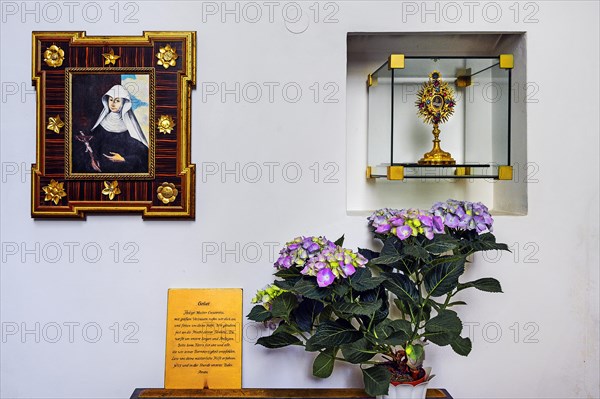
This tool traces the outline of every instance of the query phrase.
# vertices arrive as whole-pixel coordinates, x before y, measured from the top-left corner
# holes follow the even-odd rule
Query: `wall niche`
[[[364,215],[382,207],[404,208],[411,207],[429,207],[431,203],[449,198],[484,202],[498,215],[527,215],[527,181],[532,179],[536,166],[527,164],[526,88],[526,35],[520,32],[480,33],[421,33],[349,33],[347,37],[347,159],[354,160],[347,165],[347,214]],[[486,97],[490,103],[509,98],[510,110],[510,141],[509,148],[513,175],[511,180],[464,178],[449,178],[447,173],[432,167],[425,176],[400,180],[389,180],[385,178],[367,178],[369,145],[368,141],[369,115],[368,81],[369,75],[383,64],[391,54],[402,54],[409,57],[496,57],[500,54],[512,54],[514,61],[509,85],[473,81],[468,89],[472,91],[469,96]],[[395,100],[414,105],[418,85],[413,88],[394,88]],[[414,111],[415,126],[419,123],[424,129],[428,127],[418,119],[416,107]],[[405,142],[402,151],[409,156],[412,150]],[[463,149],[465,144],[455,138],[456,148]],[[482,152],[487,151],[485,140],[478,144],[475,140],[476,146],[481,145]],[[414,158],[419,159],[423,152],[414,148]],[[430,142],[433,136],[429,136],[415,141]],[[452,138],[445,138],[443,132],[441,138],[452,144]],[[482,123],[487,123],[482,115]]]

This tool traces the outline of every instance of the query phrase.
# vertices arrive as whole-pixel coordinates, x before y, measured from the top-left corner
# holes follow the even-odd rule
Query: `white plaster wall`
[[[427,357],[437,376],[433,385],[443,387],[459,398],[593,398],[600,397],[598,359],[598,68],[598,2],[544,2],[446,3],[348,1],[324,3],[298,2],[304,18],[294,24],[285,22],[281,13],[285,6],[290,18],[295,17],[292,2],[256,3],[263,17],[254,23],[255,12],[243,3],[155,1],[78,3],[70,19],[68,7],[58,1],[61,18],[46,2],[1,2],[1,155],[2,161],[1,228],[3,251],[0,273],[2,338],[0,356],[1,398],[127,398],[135,387],[160,387],[163,383],[166,297],[168,287],[243,287],[246,313],[254,291],[270,281],[272,253],[269,248],[301,234],[324,234],[333,240],[345,232],[348,247],[372,246],[363,217],[346,214],[347,166],[357,160],[346,157],[346,36],[348,32],[491,31],[527,31],[527,78],[536,89],[527,108],[527,158],[536,169],[528,188],[528,216],[496,216],[496,237],[512,246],[514,253],[478,258],[466,277],[494,276],[502,282],[505,294],[464,293],[469,306],[461,314],[472,330],[473,352],[465,359],[446,348],[431,348]],[[26,170],[35,158],[35,96],[31,94],[31,30],[86,30],[90,35],[139,34],[144,30],[196,30],[198,34],[198,88],[193,95],[193,159],[198,165],[197,218],[194,222],[144,221],[138,216],[91,216],[85,221],[33,221],[29,214],[30,180]],[[249,387],[359,387],[362,382],[356,368],[338,367],[331,378],[320,381],[310,376],[312,358],[298,349],[271,351],[252,345],[258,330],[250,325],[245,329],[243,385]],[[240,82],[240,99],[207,94],[205,85],[232,88]],[[252,104],[241,88],[253,81],[264,88],[262,99]],[[281,88],[289,82],[302,87],[302,97],[295,104],[284,97]],[[118,22],[132,11],[137,22],[115,24],[115,5],[119,10]],[[279,83],[270,102],[267,82]],[[239,9],[239,23],[235,14],[222,14],[223,8]],[[261,166],[261,178],[255,181],[255,162]],[[91,21],[98,6],[102,13],[96,23]],[[322,21],[333,12],[336,21]],[[294,184],[297,169],[303,174]],[[35,332],[22,335],[24,327]],[[424,15],[422,7],[435,11]],[[33,11],[23,15],[24,6]]]

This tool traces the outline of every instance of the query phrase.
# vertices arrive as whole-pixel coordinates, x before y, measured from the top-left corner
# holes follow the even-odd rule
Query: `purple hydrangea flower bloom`
[[[471,218],[468,223],[467,225],[467,229],[470,230],[475,230],[477,225],[477,224],[473,218]]]
[[[424,214],[420,214],[418,217],[422,224],[428,227],[430,227],[434,224],[433,223],[432,217]]]
[[[384,208],[376,211],[368,218],[369,223],[376,233],[390,236],[394,235],[402,240],[411,236],[423,235],[430,240],[437,234],[444,234],[446,226],[451,229],[469,230],[481,233],[492,230],[493,220],[486,206],[479,202],[458,201],[450,199],[445,202],[439,202],[433,205],[430,210],[406,209],[399,210]]]
[[[317,270],[322,270],[322,269],[326,268],[326,266],[325,262],[315,262],[314,267]]]
[[[433,206],[432,210],[433,214],[444,218],[445,225],[452,229],[475,230],[479,233],[487,231],[492,231],[493,220],[486,206],[479,202],[474,203],[466,201],[459,201],[450,199],[444,203],[438,203]]]
[[[391,219],[390,220],[392,225],[396,227],[404,225],[405,223],[404,219],[400,217],[395,217]]]
[[[335,278],[335,276],[332,271],[328,268],[327,268],[320,270],[317,274],[317,282],[319,287],[326,287],[330,285],[334,282]]]
[[[444,221],[447,227],[448,226],[450,228],[457,228],[459,224],[459,218],[456,216],[449,213],[445,215],[445,219]]]
[[[461,217],[459,223],[458,227],[464,229],[469,229],[469,227],[472,221],[472,216],[469,215],[465,213],[462,218]]]
[[[301,259],[307,259],[308,257],[307,251],[303,248],[298,248],[297,252],[296,253],[297,257]]]
[[[278,259],[277,264],[281,267],[288,269],[291,267],[291,257],[289,256],[283,256],[283,255]]]
[[[401,227],[397,228],[396,233],[397,237],[401,240],[404,240],[412,235],[413,230],[412,229],[410,226],[404,225],[406,226],[399,226]]]
[[[346,276],[350,276],[354,274],[356,271],[355,267],[350,263],[346,263],[346,264],[341,265],[341,267],[343,271]]]
[[[384,234],[389,232],[391,230],[391,226],[388,224],[382,224],[384,225],[379,225],[374,232]]]
[[[386,218],[383,216],[377,216],[373,218],[373,225],[377,226],[386,223]]]
[[[424,233],[425,237],[429,239],[430,240],[434,238],[434,233],[432,229],[428,227],[424,229]]]
[[[362,267],[364,268],[368,261],[365,257],[348,249],[343,248],[330,241],[323,237],[297,237],[292,241],[287,243],[280,252],[280,256],[275,263],[275,267],[279,269],[287,269],[293,266],[301,269],[300,273],[306,276],[316,277],[319,285],[323,287],[333,284],[336,279],[343,279],[355,273],[357,268]]]
[[[311,253],[316,251],[320,249],[320,248],[319,244],[313,241],[312,237],[308,237],[303,240],[302,247]]]
[[[444,225],[443,218],[440,216],[433,216],[432,220],[433,222],[433,228],[435,233],[444,233]]]

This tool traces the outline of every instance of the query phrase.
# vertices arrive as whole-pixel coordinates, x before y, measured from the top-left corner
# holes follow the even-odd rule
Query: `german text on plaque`
[[[242,289],[169,289],[168,294],[165,382],[165,388],[170,389],[200,388],[221,389],[241,389],[242,343]]]

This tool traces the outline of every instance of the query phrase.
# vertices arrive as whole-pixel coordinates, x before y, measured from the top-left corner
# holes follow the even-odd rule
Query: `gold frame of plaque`
[[[512,180],[511,141],[511,77],[514,61],[512,53],[495,56],[466,57],[450,56],[412,56],[404,54],[391,54],[384,63],[367,77],[368,97],[368,148],[366,179],[384,178],[388,180],[423,179],[473,179]],[[433,132],[433,149],[430,141]]]
[[[195,164],[191,162],[191,93],[196,81],[196,31],[143,32],[142,36],[89,36],[81,32],[32,32],[32,78],[36,91],[36,162],[32,166],[31,214],[33,218],[85,218],[88,213],[139,213],[145,218],[172,218],[195,219]]]

